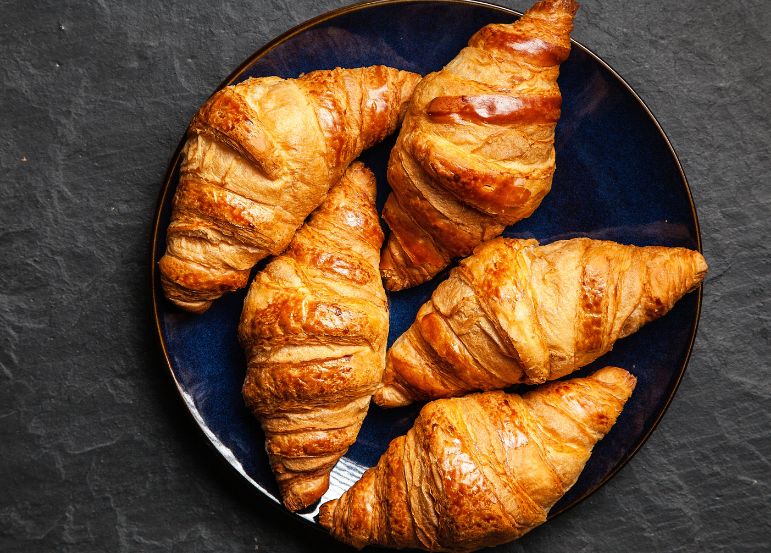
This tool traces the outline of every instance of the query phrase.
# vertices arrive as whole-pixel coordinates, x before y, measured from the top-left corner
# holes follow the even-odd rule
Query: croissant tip
[[[201,300],[195,301],[182,299],[178,297],[174,297],[174,291],[167,289],[164,285],[164,292],[168,300],[177,307],[187,312],[198,315],[202,314],[208,310],[212,303],[211,301],[205,300]]]
[[[695,256],[695,267],[697,275],[701,281],[708,271],[709,267],[707,262],[703,255],[699,251],[694,251]]]
[[[404,288],[404,282],[395,269],[396,262],[395,262],[391,248],[392,235],[390,236],[386,246],[381,253],[380,268],[381,275],[386,289],[390,291],[398,291]]]
[[[561,7],[566,11],[571,12],[569,13],[575,14],[582,5],[574,0],[560,0]]]
[[[412,403],[412,400],[396,387],[391,385],[382,385],[375,393],[373,396],[373,400],[378,407],[387,408],[391,408],[407,406]]]
[[[421,284],[426,281],[412,276],[409,271],[399,271],[397,268],[399,263],[394,260],[388,245],[384,250],[381,259],[380,271],[386,290],[394,292],[404,290]],[[391,239],[389,237],[389,244]]]
[[[381,272],[384,284],[385,289],[392,292],[400,291],[408,287],[406,283],[400,278],[394,274],[389,271],[383,271],[381,268]]]
[[[283,496],[283,503],[286,508],[291,511],[294,512],[305,509],[314,503],[319,498],[306,497],[289,493]]]
[[[325,503],[321,505],[318,515],[318,521],[321,526],[329,531],[333,525],[333,517],[334,513],[338,500],[336,499]]]
[[[384,403],[382,388],[380,388],[373,394],[372,399],[375,404],[381,407],[387,407]]]
[[[374,202],[376,197],[376,180],[373,172],[361,161],[357,160],[350,164],[343,177],[343,182],[349,187],[361,191],[369,202]]]
[[[329,486],[329,474],[325,473],[314,477],[298,478],[294,478],[281,482],[280,486],[283,502],[286,508],[293,512],[307,508],[317,502],[327,490]]]
[[[166,253],[158,263],[161,283],[165,297],[177,306],[189,312],[196,314],[204,313],[214,301],[225,293],[242,288],[248,283],[249,270],[241,270],[233,269],[214,274],[210,268],[200,266],[187,260]]]
[[[607,366],[594,372],[590,378],[602,382],[616,386],[619,386],[627,390],[630,395],[637,383],[637,378],[625,369],[615,366]]]
[[[564,11],[572,15],[574,15],[580,7],[580,4],[574,0],[542,0],[530,9],[544,9],[549,11],[553,11],[557,10]]]

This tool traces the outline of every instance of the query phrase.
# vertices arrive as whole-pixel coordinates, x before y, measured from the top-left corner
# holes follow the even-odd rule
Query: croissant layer
[[[318,520],[335,538],[359,548],[370,544],[398,548],[418,548],[430,551],[470,551],[507,542],[519,537],[545,521],[551,508],[576,482],[595,445],[612,427],[635,386],[636,379],[622,368],[606,367],[588,377],[547,384],[524,395],[489,392],[435,401],[426,405],[407,434],[393,440],[375,467],[367,470],[358,482],[338,499],[322,505]]]
[[[304,226],[299,229],[286,251],[272,261],[255,277],[245,301],[239,328],[239,338],[249,361],[243,392],[246,403],[261,423],[271,464],[286,506],[293,510],[304,508],[318,500],[327,489],[331,469],[355,440],[369,405],[371,397],[382,377],[388,328],[388,305],[378,270],[379,252],[383,238],[375,206],[375,178],[363,164],[356,162],[349,169]]]
[[[261,258],[282,252],[309,213],[319,205],[329,189],[364,148],[368,148],[396,129],[419,75],[382,66],[316,71],[293,80],[275,77],[253,78],[215,93],[198,112],[190,125],[167,237],[167,249],[160,263],[161,281],[167,298],[183,308],[200,314],[221,294],[246,286],[250,270]]]
[[[397,290],[414,286],[432,278],[456,257],[469,255],[477,244],[500,235],[505,227],[531,215],[550,189],[555,168],[554,131],[560,115],[561,97],[557,81],[560,64],[568,57],[573,19],[578,5],[571,0],[540,0],[516,23],[487,25],[474,35],[464,49],[441,71],[426,76],[416,89],[388,165],[388,179],[392,189],[382,215],[392,231],[382,255],[381,270],[388,289]]]
[[[565,376],[610,351],[617,340],[635,332],[643,325],[666,314],[682,296],[700,285],[708,268],[701,253],[683,248],[629,246],[613,242],[578,238],[541,246],[534,240],[498,238],[480,245],[472,256],[461,261],[418,312],[415,322],[389,349],[383,384],[374,397],[380,406],[393,407],[421,400],[460,395],[469,391],[500,389],[516,383],[535,384]]]

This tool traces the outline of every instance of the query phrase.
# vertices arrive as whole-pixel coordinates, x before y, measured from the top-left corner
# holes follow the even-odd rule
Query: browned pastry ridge
[[[245,301],[238,335],[248,358],[248,370],[243,389],[244,400],[260,421],[266,437],[266,448],[286,506],[295,511],[316,502],[328,488],[330,471],[356,438],[374,392],[382,377],[388,331],[388,306],[378,268],[383,235],[375,207],[375,178],[363,164],[355,162],[304,226],[300,228],[286,251],[255,277]]]
[[[681,248],[628,246],[612,242],[580,238],[539,246],[536,240],[497,238],[479,246],[473,256],[462,260],[419,311],[413,324],[389,349],[383,383],[373,399],[381,406],[394,407],[421,400],[459,395],[469,391],[499,389],[516,383],[535,384],[561,377],[588,364],[612,349],[615,341],[636,332],[643,324],[665,315],[683,295],[699,286],[707,271],[707,264],[699,252]]]
[[[544,522],[550,509],[576,481],[591,453],[593,447],[612,427],[635,386],[636,379],[622,368],[606,367],[588,377],[546,384],[522,396],[500,392],[489,392],[431,402],[425,406],[407,435],[394,439],[376,466],[366,471],[360,480],[339,499],[323,504],[318,521],[338,539],[359,548],[372,544],[398,548],[419,548],[431,551],[469,551],[514,540]]]
[[[426,76],[416,89],[388,165],[388,180],[392,189],[382,215],[392,231],[381,257],[381,270],[388,290],[399,290],[425,282],[441,271],[453,258],[469,255],[477,244],[500,235],[505,227],[531,215],[550,189],[555,168],[554,131],[560,115],[561,97],[557,81],[560,63],[568,58],[573,18],[578,6],[573,0],[541,0],[514,24],[493,24],[482,28],[444,69]]]
[[[221,294],[246,286],[250,270],[261,258],[282,252],[309,213],[320,204],[330,187],[340,179],[347,166],[363,151],[396,129],[419,75],[382,66],[316,71],[293,80],[275,77],[253,78],[219,91],[208,100],[190,124],[168,232],[166,252],[160,262],[161,281],[167,298],[184,309],[200,314]]]

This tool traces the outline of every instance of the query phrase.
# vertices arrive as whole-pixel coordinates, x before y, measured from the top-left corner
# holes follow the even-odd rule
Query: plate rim
[[[231,471],[244,478],[273,504],[282,507],[280,501],[246,473],[237,459],[231,459],[232,453],[207,426],[187,393],[182,387],[175,374],[161,327],[159,307],[163,299],[158,293],[160,287],[156,259],[158,253],[161,218],[173,180],[181,161],[181,152],[186,141],[187,125],[181,139],[167,166],[154,212],[150,253],[150,287],[155,339],[160,348],[167,370],[188,413],[206,439],[207,444],[215,450]],[[267,42],[248,57],[219,84],[207,99],[236,80],[257,61],[288,40],[320,24],[343,15],[385,5],[408,4],[457,4],[481,7],[521,18],[522,12],[482,0],[365,0],[325,12],[298,24]],[[703,293],[703,283],[698,286],[696,310],[687,350],[671,391],[650,427],[613,468],[597,483],[569,504],[549,513],[547,520],[551,520],[579,505],[605,485],[625,467],[650,438],[664,417],[679,389],[692,354],[701,316]],[[667,134],[649,107],[627,81],[607,62],[582,43],[571,38],[571,47],[577,47],[596,62],[627,90],[649,118],[660,135],[674,160],[688,201],[695,230],[697,251],[703,253],[700,223],[690,186],[681,162]],[[317,522],[280,507],[280,510],[291,518],[327,534]]]

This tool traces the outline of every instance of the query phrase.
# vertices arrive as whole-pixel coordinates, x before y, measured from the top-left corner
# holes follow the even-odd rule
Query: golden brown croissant
[[[545,521],[550,509],[576,481],[591,453],[593,447],[612,427],[635,386],[636,379],[622,368],[606,367],[588,377],[547,384],[522,396],[497,392],[474,394],[461,398],[438,400],[426,405],[407,434],[393,440],[376,466],[370,469],[339,499],[323,504],[319,516],[320,523],[338,539],[359,548],[372,544],[398,548],[419,548],[431,551],[468,551],[516,539]]]
[[[505,227],[531,215],[550,189],[555,166],[554,131],[560,113],[561,97],[557,82],[560,63],[568,57],[573,18],[578,6],[573,0],[540,0],[516,23],[487,25],[474,35],[467,46],[441,71],[426,76],[416,89],[388,165],[388,180],[392,189],[382,215],[392,231],[382,255],[381,270],[389,291],[411,287],[432,278],[456,257],[469,255],[477,244],[500,235]]]
[[[535,240],[496,238],[476,248],[474,255],[462,261],[436,289],[430,300],[421,307],[412,326],[389,349],[382,388],[375,395],[376,404],[391,407],[419,400],[458,395],[468,391],[497,389],[518,383],[534,384],[561,377],[591,362],[611,350],[615,341],[633,333],[646,323],[667,313],[684,294],[698,286],[708,269],[700,253],[682,248],[624,246],[613,242],[580,238],[539,246]]]
[[[165,296],[181,307],[200,314],[222,294],[245,286],[253,264],[269,255],[281,253],[308,214],[320,204],[332,184],[338,181],[349,164],[364,150],[395,130],[419,75],[382,66],[316,71],[295,79],[253,78],[221,90],[208,100],[191,122],[167,237],[167,249],[159,264]]]
[[[355,162],[297,234],[286,251],[255,277],[244,304],[239,330],[239,337],[248,358],[249,370],[242,390],[246,403],[260,420],[266,436],[266,448],[286,506],[293,510],[303,508],[318,500],[328,488],[330,470],[356,438],[373,393],[382,377],[388,331],[388,305],[378,270],[379,254],[383,236],[375,206],[375,178],[363,164]]]

